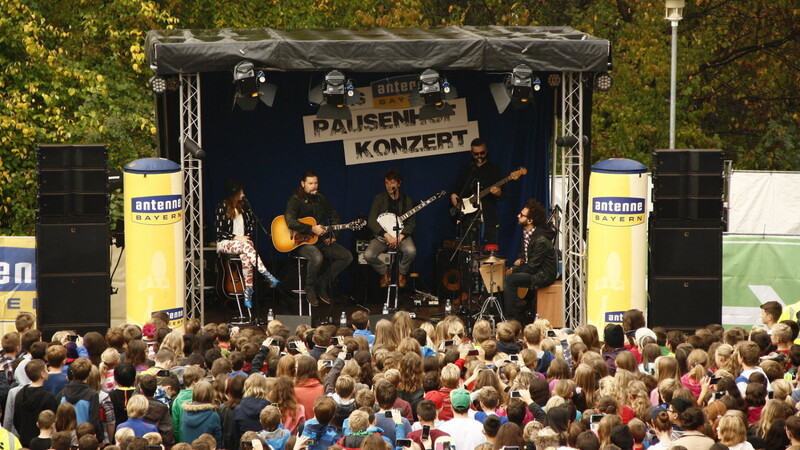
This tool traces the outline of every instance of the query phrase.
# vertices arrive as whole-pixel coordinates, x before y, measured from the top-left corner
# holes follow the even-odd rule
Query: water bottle
[[[269,309],[267,315],[267,321],[269,322],[273,320],[274,320],[274,314],[272,309]]]
[[[347,320],[346,313],[343,311],[342,310],[339,323],[340,327],[346,327],[347,325]]]
[[[452,312],[452,307],[451,300],[449,299],[447,299],[445,305],[445,310],[444,310],[446,315],[450,315]]]
[[[385,315],[389,314],[389,312],[388,303],[383,305],[382,314]]]

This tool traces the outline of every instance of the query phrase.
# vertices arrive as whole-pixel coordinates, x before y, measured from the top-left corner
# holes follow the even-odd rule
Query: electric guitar
[[[393,213],[389,212],[383,213],[378,216],[377,219],[378,224],[384,229],[384,231],[396,237],[401,233],[404,227],[403,221],[416,213],[429,204],[445,195],[447,191],[443,190],[428,199],[421,202],[419,204],[402,215],[398,217]]]
[[[462,199],[460,205],[450,208],[450,216],[456,218],[460,218],[461,216],[473,213],[478,210],[478,203],[479,199],[487,195],[493,187],[499,187],[511,180],[516,180],[527,173],[527,169],[523,166],[518,169],[511,172],[508,176],[475,194],[466,199]]]
[[[302,245],[309,244],[314,244],[318,242],[319,236],[313,234],[309,235],[304,234],[289,228],[286,222],[285,216],[281,215],[276,217],[272,222],[271,227],[271,231],[273,244],[278,251],[283,252],[289,252]],[[346,229],[359,230],[367,225],[365,219],[357,219],[349,223],[325,226],[326,231],[336,231]],[[312,226],[316,226],[318,222],[312,217],[306,217],[297,220],[302,223]]]

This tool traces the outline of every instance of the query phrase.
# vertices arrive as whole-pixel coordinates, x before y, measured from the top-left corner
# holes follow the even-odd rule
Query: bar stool
[[[393,296],[394,302],[394,307],[390,309],[397,311],[398,307],[399,288],[398,284],[399,273],[398,254],[398,250],[389,248],[387,252],[390,259],[387,270],[390,271],[390,283],[387,287],[387,292],[385,305],[385,309],[389,309],[390,301]]]
[[[244,292],[244,279],[240,255],[221,252],[217,252],[217,257],[217,293],[222,299],[234,302],[238,309],[238,316],[227,321],[233,325],[242,325],[249,324],[253,322],[251,309],[246,307],[243,309],[242,305],[245,297]],[[247,316],[243,313],[246,308]]]
[[[291,258],[295,258],[297,263],[297,267],[298,283],[297,289],[290,291],[298,295],[298,315],[303,316],[303,305],[306,300],[306,290],[303,284],[303,280],[302,271],[303,261],[307,261],[307,258],[297,255],[290,255]],[[309,303],[308,308],[308,316],[311,316],[311,306]]]

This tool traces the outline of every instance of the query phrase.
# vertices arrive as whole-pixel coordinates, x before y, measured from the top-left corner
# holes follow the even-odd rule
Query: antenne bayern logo
[[[612,226],[628,227],[644,223],[646,214],[645,205],[645,200],[642,198],[618,197],[597,197],[593,199],[592,208],[592,222],[603,225]]]
[[[183,196],[179,194],[177,195],[168,195],[137,197],[131,199],[131,214],[133,222],[138,223],[152,225],[159,225],[172,224],[180,221],[183,217]]]

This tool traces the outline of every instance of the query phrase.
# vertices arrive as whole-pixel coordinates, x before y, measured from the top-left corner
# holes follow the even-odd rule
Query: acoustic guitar
[[[276,249],[281,252],[289,252],[302,245],[309,244],[314,244],[318,242],[320,236],[304,234],[289,228],[286,222],[285,216],[281,215],[276,217],[272,222],[271,227],[271,232],[273,244]],[[325,226],[326,232],[346,229],[359,230],[366,226],[366,221],[360,218],[348,223]],[[297,220],[302,223],[312,226],[318,225],[316,221],[313,217],[306,217]]]

